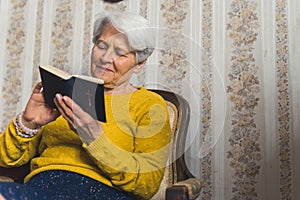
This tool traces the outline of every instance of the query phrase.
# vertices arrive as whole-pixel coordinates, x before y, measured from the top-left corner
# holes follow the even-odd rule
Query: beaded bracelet
[[[34,136],[32,136],[28,135],[24,133],[22,129],[20,129],[20,128],[17,124],[15,119],[13,122],[17,133],[18,135],[24,138],[29,138]]]
[[[28,138],[32,137],[36,135],[40,129],[41,128],[35,129],[31,129],[25,126],[22,122],[22,120],[23,112],[21,112],[17,117],[15,121],[14,122],[15,128],[16,130],[18,135],[22,137]]]

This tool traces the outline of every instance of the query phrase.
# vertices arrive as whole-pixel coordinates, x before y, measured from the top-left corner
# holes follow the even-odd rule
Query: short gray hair
[[[106,24],[110,24],[120,32],[126,35],[128,39],[129,44],[132,50],[136,52],[137,62],[138,63],[142,62],[148,58],[152,53],[154,49],[155,40],[153,28],[150,27],[149,23],[146,19],[139,15],[127,12],[112,12],[108,13],[103,13],[98,15],[96,20],[94,24],[93,37],[93,43],[96,43],[98,39],[102,33],[103,28]]]

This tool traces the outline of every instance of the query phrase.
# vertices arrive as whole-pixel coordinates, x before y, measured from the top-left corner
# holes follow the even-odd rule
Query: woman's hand
[[[98,137],[100,136],[103,130],[101,123],[93,118],[87,113],[77,104],[70,98],[67,96],[61,96],[61,94],[57,94],[55,99],[54,101],[59,111],[64,118],[68,121],[70,128],[77,132],[77,133],[80,137],[84,143],[89,144]]]
[[[27,127],[31,129],[34,129],[39,128],[43,125],[55,120],[60,114],[57,110],[50,107],[46,105],[42,89],[42,84],[40,81],[35,87],[27,104],[22,117],[22,123]]]

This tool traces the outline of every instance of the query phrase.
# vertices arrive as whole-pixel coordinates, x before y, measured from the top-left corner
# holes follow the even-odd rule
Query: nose
[[[110,49],[110,48],[102,52],[101,58],[102,62],[107,63],[113,63],[117,56],[113,49]]]

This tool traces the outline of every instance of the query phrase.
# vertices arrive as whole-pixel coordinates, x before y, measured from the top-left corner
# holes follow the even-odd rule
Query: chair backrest
[[[164,178],[162,181],[160,189],[152,199],[164,199],[165,191],[168,186],[172,186],[176,182],[184,180],[188,177],[194,177],[187,168],[184,157],[185,145],[190,117],[190,110],[189,103],[181,96],[172,92],[163,90],[155,89],[148,89],[158,94],[163,97],[166,102],[169,114],[170,122],[171,126],[172,140],[172,144],[169,157],[169,164],[165,171]]]

